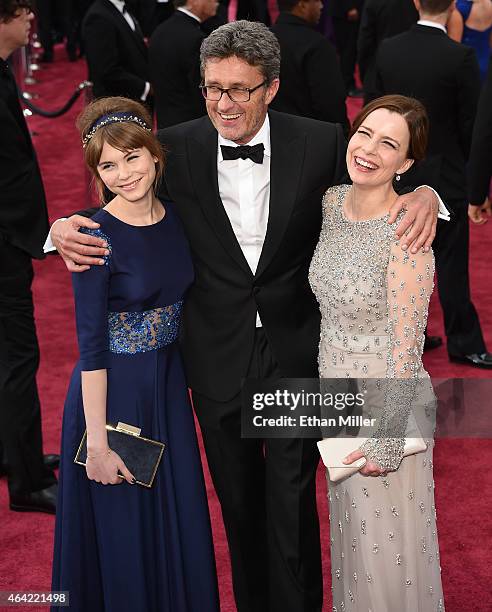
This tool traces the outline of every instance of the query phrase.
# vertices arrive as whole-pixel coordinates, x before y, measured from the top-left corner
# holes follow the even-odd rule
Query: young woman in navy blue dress
[[[178,218],[171,205],[164,207],[154,194],[163,168],[165,155],[150,128],[152,119],[140,104],[123,98],[107,98],[95,102],[84,110],[78,122],[84,145],[85,158],[102,196],[105,186],[115,197],[93,216],[100,229],[87,231],[105,239],[108,251],[102,264],[72,275],[80,356],[71,379],[64,410],[59,494],[56,525],[52,589],[70,592],[70,610],[84,612],[217,612],[219,608],[214,560],[207,501],[192,413],[177,340],[183,301],[194,276],[189,248]],[[133,475],[118,455],[109,447],[105,425],[121,421],[142,429],[142,436],[163,442],[165,449],[151,489],[135,484]],[[73,461],[86,428],[89,454],[86,469]]]

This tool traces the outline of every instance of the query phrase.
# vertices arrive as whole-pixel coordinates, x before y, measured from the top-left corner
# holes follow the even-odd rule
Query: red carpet
[[[492,503],[488,460],[492,455],[491,440],[468,440],[438,441],[435,460],[436,491],[442,567],[447,612],[484,612],[491,609],[491,572],[489,568],[491,533],[489,516]],[[38,330],[41,346],[41,366],[38,378],[43,409],[45,452],[58,452],[62,409],[69,376],[77,357],[70,278],[61,260],[56,256],[36,264],[35,299]],[[5,481],[0,482],[0,590],[48,590],[50,583],[53,517],[37,514],[9,513]],[[84,172],[74,119],[81,106],[80,100],[74,109],[62,118],[48,120],[36,117],[30,119],[46,185],[51,219],[85,207]],[[484,227],[472,229],[471,273],[474,301],[478,307],[488,346],[492,348],[492,298],[489,279],[489,258],[482,255],[492,252],[492,222]],[[30,89],[40,94],[38,105],[55,109],[66,100],[75,85],[85,77],[85,63],[68,64],[62,49],[57,48],[56,63],[35,74],[40,83]],[[206,472],[223,612],[234,612],[228,555],[218,502]],[[487,372],[453,365],[447,361],[445,349],[441,348],[425,356],[426,365],[433,376],[452,377],[491,377]],[[319,471],[319,502],[322,531],[326,601],[324,610],[330,610],[330,584],[328,518],[324,475]],[[440,308],[434,299],[431,311],[430,330],[432,334],[443,334]],[[350,109],[352,114],[357,106],[351,102]],[[31,607],[23,610],[36,610],[41,608]]]

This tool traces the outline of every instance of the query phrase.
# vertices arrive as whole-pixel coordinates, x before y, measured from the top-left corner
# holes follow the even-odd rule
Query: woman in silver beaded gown
[[[322,316],[319,352],[320,378],[354,378],[378,400],[381,414],[377,431],[360,449],[350,454],[345,462],[350,463],[364,456],[367,462],[360,471],[335,484],[329,480],[333,612],[439,612],[444,610],[435,515],[432,454],[433,439],[427,439],[427,451],[402,458],[408,417],[421,387],[431,387],[421,360],[429,301],[433,286],[434,264],[432,251],[413,254],[403,251],[394,237],[394,226],[388,224],[389,210],[396,197],[392,181],[424,156],[427,137],[427,121],[425,110],[417,101],[399,96],[387,96],[370,103],[355,120],[347,153],[347,165],[353,184],[333,187],[324,195],[322,232],[310,267],[310,283],[319,303]]]

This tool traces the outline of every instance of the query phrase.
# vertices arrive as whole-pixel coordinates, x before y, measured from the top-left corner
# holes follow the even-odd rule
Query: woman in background
[[[451,15],[450,22],[448,25],[448,34],[452,39],[474,48],[476,53],[479,64],[482,82],[485,80],[491,52],[492,28],[492,0],[456,0],[456,8]]]

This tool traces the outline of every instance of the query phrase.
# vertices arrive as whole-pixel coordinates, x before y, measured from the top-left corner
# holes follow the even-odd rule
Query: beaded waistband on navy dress
[[[142,353],[157,350],[173,343],[178,337],[183,301],[179,301],[171,305],[142,312],[108,312],[109,346],[110,352],[120,354],[131,354]]]

